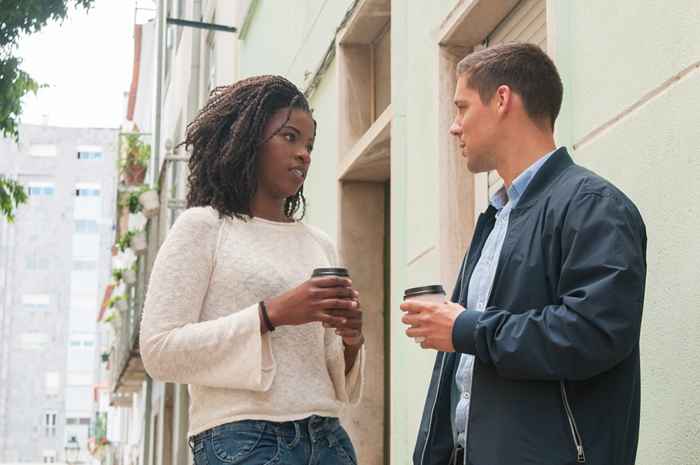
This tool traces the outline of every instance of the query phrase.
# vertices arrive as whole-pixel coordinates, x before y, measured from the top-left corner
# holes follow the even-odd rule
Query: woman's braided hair
[[[281,76],[265,75],[245,79],[228,86],[217,87],[211,92],[209,100],[193,121],[187,126],[186,137],[181,144],[190,152],[187,203],[187,207],[210,206],[216,209],[220,215],[244,219],[251,216],[250,206],[258,186],[258,148],[267,140],[262,140],[263,130],[271,115],[280,109],[289,108],[286,123],[290,117],[292,109],[300,109],[311,113],[308,101],[295,85]],[[306,205],[302,187],[296,194],[287,198],[284,207],[284,215],[293,220],[300,209],[297,220],[304,217]]]

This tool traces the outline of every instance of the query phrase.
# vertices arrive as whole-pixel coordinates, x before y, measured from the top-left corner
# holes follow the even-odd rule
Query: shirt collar
[[[506,204],[510,203],[512,209],[516,206],[518,201],[535,175],[548,159],[555,153],[557,148],[541,157],[531,165],[516,178],[513,181],[510,187],[506,190],[504,185],[491,197],[490,202],[497,210],[501,210]]]

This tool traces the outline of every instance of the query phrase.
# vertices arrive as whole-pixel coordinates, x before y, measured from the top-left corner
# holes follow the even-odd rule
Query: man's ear
[[[507,85],[500,85],[496,90],[494,97],[496,106],[498,110],[506,112],[510,110],[512,103],[513,96],[511,88]]]

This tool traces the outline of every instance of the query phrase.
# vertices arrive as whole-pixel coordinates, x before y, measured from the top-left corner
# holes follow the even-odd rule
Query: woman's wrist
[[[277,298],[273,298],[264,301],[267,317],[270,322],[274,328],[285,325],[284,321],[282,321],[279,302],[278,302]]]
[[[344,348],[351,350],[359,350],[364,343],[365,341],[364,337],[361,333],[359,336],[356,336],[352,338],[351,337],[349,343],[344,337],[342,341]]]

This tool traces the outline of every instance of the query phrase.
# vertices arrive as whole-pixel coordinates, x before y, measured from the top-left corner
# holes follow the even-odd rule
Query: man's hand
[[[402,318],[402,322],[410,326],[406,331],[407,336],[415,338],[424,338],[420,344],[423,349],[434,349],[445,352],[455,352],[452,340],[452,331],[456,318],[465,309],[458,304],[447,302],[442,304],[414,301],[408,301],[401,304],[400,309],[406,313]]]

